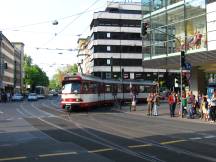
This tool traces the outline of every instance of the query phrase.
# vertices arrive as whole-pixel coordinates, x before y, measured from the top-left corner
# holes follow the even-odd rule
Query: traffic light
[[[186,64],[185,63],[185,51],[181,51],[181,67],[184,68]]]
[[[175,81],[174,86],[177,87],[179,86],[179,82],[177,78],[175,78],[174,81]]]
[[[142,36],[143,36],[147,35],[147,31],[148,25],[147,23],[142,23]]]

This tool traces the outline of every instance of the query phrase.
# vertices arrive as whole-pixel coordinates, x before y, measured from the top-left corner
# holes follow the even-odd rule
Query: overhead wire
[[[65,30],[67,26],[63,29],[53,37],[51,38],[53,39],[51,39],[44,44],[45,47],[46,43],[48,43],[54,39],[57,35]],[[78,37],[79,37],[83,35],[83,33],[88,29],[89,25],[87,26],[86,27],[83,31],[83,32],[80,33],[82,34],[80,34],[74,35]],[[70,25],[72,23],[82,15],[80,15],[74,19],[72,19],[74,20],[67,25]],[[37,49],[45,49],[50,50],[54,50],[56,49],[45,48],[41,48],[37,47]],[[93,4],[86,9],[87,10],[93,6],[93,5],[99,1],[96,0]],[[99,12],[98,17],[102,15],[101,14],[104,12]],[[112,32],[116,32],[119,31],[119,26],[118,28],[117,26],[118,30],[117,28],[115,31]],[[77,49],[72,49],[72,51],[77,51]],[[80,13],[84,13],[87,11],[82,11],[84,12],[80,12]],[[67,50],[68,52],[68,49],[64,49]],[[116,1],[111,1],[114,2]],[[108,5],[107,7],[109,7]]]
[[[28,27],[33,26],[44,24],[52,23],[54,21],[54,19],[52,20],[48,20],[34,23],[28,24],[23,25],[19,26],[10,27],[1,29],[2,31],[7,30],[11,30],[15,29]],[[72,17],[81,15],[95,10],[96,9],[91,9],[93,10],[88,10],[76,13],[72,15],[63,17],[61,18],[56,18],[55,20],[61,20],[68,19]],[[100,8],[95,8],[98,9],[103,7],[98,7]]]
[[[73,23],[77,20],[86,12],[97,3],[102,0],[95,0],[91,5],[82,12],[79,12],[81,13],[76,16],[78,17],[76,17],[69,23],[61,30],[57,33],[50,39],[48,41],[41,45],[42,47],[46,45],[56,38],[58,35],[59,37],[59,33],[60,34],[64,31]]]

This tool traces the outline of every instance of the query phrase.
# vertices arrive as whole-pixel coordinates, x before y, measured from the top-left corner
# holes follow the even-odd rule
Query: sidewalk
[[[113,106],[112,110],[115,111],[125,113],[136,115],[138,115],[148,117],[161,118],[169,120],[174,120],[188,122],[199,123],[213,124],[212,123],[208,122],[204,121],[199,119],[199,117],[195,117],[194,119],[187,119],[186,117],[182,118],[179,114],[179,107],[177,104],[175,112],[176,117],[170,117],[169,108],[169,107],[168,103],[164,102],[165,103],[161,103],[159,108],[158,110],[159,116],[147,116],[147,104],[137,104],[136,109],[136,111],[130,111],[130,104],[124,105],[120,107],[121,106],[117,105]],[[216,123],[213,123],[214,125]]]

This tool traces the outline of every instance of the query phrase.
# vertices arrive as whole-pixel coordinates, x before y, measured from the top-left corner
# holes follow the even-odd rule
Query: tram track
[[[73,123],[76,127],[84,132],[89,135],[94,137],[97,141],[101,141],[104,143],[109,144],[107,145],[113,149],[124,152],[125,153],[141,158],[144,158],[145,160],[152,161],[159,161],[157,162],[164,161],[154,156],[156,155],[141,153],[137,153],[136,151],[132,151],[131,153],[131,150],[120,145],[117,145],[111,141],[99,136],[94,134],[88,130],[89,129],[96,129],[84,124],[84,125],[79,123],[72,120],[71,121],[71,117],[67,118],[67,119],[60,117],[58,118],[64,120],[65,120]],[[208,157],[201,155],[185,150],[169,146],[167,146],[163,145],[156,141],[152,140],[136,140],[134,136],[130,136],[131,140],[142,143],[143,144],[150,143],[155,146],[166,150],[171,150],[169,151],[175,152],[179,154],[183,154],[195,157],[196,158],[201,158],[210,161],[215,161],[215,158]],[[101,121],[99,121],[98,124],[101,124]],[[56,110],[54,109],[54,111],[58,111]],[[86,129],[87,127],[88,129]],[[113,130],[112,128],[111,130]],[[107,133],[109,133],[108,131]]]
[[[27,121],[31,123],[40,123],[39,125],[44,125],[44,127],[50,127],[51,129],[55,129],[71,135],[74,137],[75,136],[83,140],[87,141],[89,141],[85,143],[93,142],[92,143],[91,145],[101,145],[100,148],[102,147],[102,149],[112,149],[113,151],[117,151],[130,156],[137,158],[137,160],[140,159],[141,161],[146,160],[144,161],[157,162],[166,162],[153,156],[148,156],[141,154],[140,154],[125,147],[123,147],[105,139],[98,136],[90,132],[85,130],[75,123],[73,123],[76,128],[83,131],[85,135],[85,136],[70,130],[68,127],[62,126],[62,121],[59,122],[55,119],[56,117],[43,118],[39,118],[35,116],[35,117],[33,120],[32,118],[30,119],[26,118]],[[61,117],[58,117],[56,118],[61,120],[70,122],[70,123],[67,124],[71,124],[71,122]],[[40,131],[42,131],[52,138],[56,139],[56,138],[52,136],[47,132],[43,130]],[[75,141],[71,140],[77,144],[77,141],[78,143],[78,145],[82,146],[77,140]],[[39,109],[37,106],[37,108],[36,108],[35,104],[33,108]],[[33,116],[35,115],[31,114],[29,115]],[[44,111],[42,110],[40,109],[41,111]],[[90,136],[92,137],[87,137]],[[73,139],[75,138],[70,138]]]

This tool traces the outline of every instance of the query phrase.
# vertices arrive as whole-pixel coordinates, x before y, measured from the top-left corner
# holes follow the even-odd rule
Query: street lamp
[[[52,25],[58,25],[58,21],[56,20],[55,19],[52,23]]]

